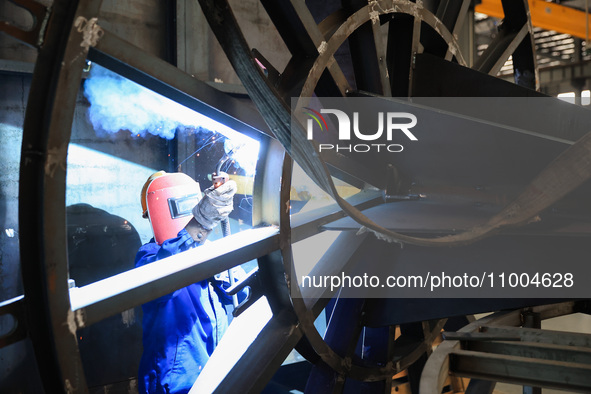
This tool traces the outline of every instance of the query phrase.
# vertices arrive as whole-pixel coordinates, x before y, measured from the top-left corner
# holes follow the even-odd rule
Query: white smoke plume
[[[184,124],[175,114],[187,115],[182,112],[192,111],[179,104],[93,63],[89,79],[85,80],[84,93],[91,105],[88,114],[91,122],[95,129],[105,131],[109,133],[116,133],[122,130],[127,130],[134,135],[144,136],[148,133],[168,139],[174,138],[177,127]],[[170,117],[174,113],[175,119]]]
[[[135,137],[144,137],[149,134],[168,139],[173,139],[177,130],[183,130],[200,128],[220,133],[231,140],[230,149],[225,142],[226,152],[234,147],[239,146],[232,154],[236,164],[242,167],[247,174],[254,174],[259,146],[258,142],[241,134],[226,126],[146,88],[98,65],[93,63],[90,75],[84,83],[84,94],[90,103],[88,114],[89,119],[95,130],[114,134],[126,129]]]

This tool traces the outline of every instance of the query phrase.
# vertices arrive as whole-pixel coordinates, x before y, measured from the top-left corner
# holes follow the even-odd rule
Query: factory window
[[[578,103],[577,100],[577,96],[575,92],[565,92],[557,95],[558,98],[565,101],[572,103]],[[591,104],[591,91],[589,90],[585,90],[581,91],[580,101],[580,105],[587,105]]]
[[[238,189],[234,199],[234,209],[230,216],[231,231],[236,232],[251,228],[253,182],[259,147],[258,142],[98,65],[93,63],[78,100],[68,153],[66,198],[70,265],[70,274],[78,287],[134,267],[133,258],[139,246],[149,241],[154,236],[149,220],[143,218],[140,194],[143,185],[150,175],[160,170],[185,173],[198,182],[202,192],[213,184],[211,176],[218,167],[236,181]],[[217,226],[207,239],[214,240],[222,237],[221,226]]]
[[[168,275],[175,265],[192,265],[201,248],[181,252],[185,247],[177,248],[174,262],[159,261],[141,267],[142,272],[132,271],[138,249],[151,241],[155,234],[149,220],[143,214],[141,195],[143,185],[152,174],[162,170],[168,173],[184,173],[198,183],[199,189],[191,182],[191,194],[174,195],[162,194],[168,201],[163,207],[168,219],[190,219],[197,200],[193,199],[212,185],[213,175],[219,171],[227,173],[237,186],[229,219],[230,232],[235,233],[252,228],[253,186],[259,150],[259,142],[93,62],[78,95],[67,158],[66,202],[68,261],[71,286],[70,299],[72,310],[77,310],[125,292],[132,291],[145,302],[164,294],[153,295],[162,285],[147,285],[143,282]],[[135,377],[142,354],[142,309],[138,306],[110,316],[77,331],[78,342],[89,388]],[[224,237],[221,226],[217,225],[209,235],[208,242]],[[253,260],[243,265],[245,273],[251,270],[257,263]]]

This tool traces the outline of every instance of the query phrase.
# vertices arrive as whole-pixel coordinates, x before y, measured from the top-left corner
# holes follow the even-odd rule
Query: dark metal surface
[[[310,211],[300,212],[292,215],[291,220],[292,230],[291,240],[293,244],[321,232],[323,226],[345,216],[336,203],[331,205]],[[353,205],[361,209],[367,208],[383,203],[383,194],[379,192],[366,191],[368,192],[361,192],[347,199]]]
[[[385,300],[373,299],[368,300],[366,307],[365,325],[372,327],[381,326],[385,324],[399,324],[446,317],[450,317],[492,312],[500,310],[507,310],[556,302],[556,299],[542,299],[538,298],[526,299],[447,299],[443,298],[435,299],[408,299],[389,299]]]
[[[520,29],[513,31],[506,31],[506,29],[500,29],[499,33],[479,58],[474,67],[478,71],[489,74],[493,76],[497,75],[501,68],[509,57],[525,39],[528,33],[527,25],[524,24]]]
[[[495,382],[484,380],[474,378],[469,380],[470,381],[466,389],[465,394],[492,394],[497,383]]]
[[[414,18],[409,15],[394,15],[391,20],[388,26],[387,59],[388,67],[388,71],[391,81],[391,92],[394,97],[404,97],[409,95],[409,75],[411,75],[411,68],[413,60],[412,43],[413,36],[418,33],[414,29]]]
[[[219,39],[228,45],[223,44],[229,57],[257,103],[271,125],[271,129],[281,131],[287,123],[281,121],[281,114],[277,112],[286,108],[274,102],[269,102],[269,96],[274,94],[278,101],[283,97],[280,92],[274,93],[273,88],[269,86],[269,82],[260,77],[258,70],[252,68],[246,51],[240,52],[240,48],[243,44],[241,35],[234,29],[232,16],[228,11],[227,5],[215,7],[209,2],[201,2],[205,6],[206,14],[210,15],[210,22],[217,33]],[[324,73],[328,63],[332,61],[332,56],[343,42],[343,36],[347,37],[367,20],[360,14],[354,14],[347,20],[351,23],[345,27],[344,16],[339,17],[343,25],[337,29],[328,29],[332,32],[325,48],[319,52],[319,56],[311,70],[310,77],[303,86],[303,96],[311,95],[321,77]],[[325,362],[337,371],[342,370],[338,364],[336,355],[326,351],[326,358],[322,355]],[[319,180],[321,175],[315,176],[314,169],[304,166],[302,167],[312,175],[313,179]],[[289,151],[295,147],[292,143],[279,138]],[[304,327],[309,317],[305,317],[305,311],[301,311],[300,318]],[[296,298],[293,303],[299,315],[299,306]],[[309,338],[314,346],[315,338]],[[238,44],[230,45],[232,38],[234,43],[238,42]],[[221,28],[222,24],[226,28],[224,32]],[[284,259],[289,262],[290,255]],[[373,87],[376,83],[367,83]],[[321,186],[327,185],[320,181]],[[318,341],[316,345],[323,346]],[[299,160],[299,156],[293,155]],[[360,72],[364,75],[365,71]]]
[[[12,322],[12,327],[4,332],[0,337],[0,348],[4,347],[21,340],[25,339],[27,336],[27,332],[25,312],[25,303],[24,296],[19,296],[12,299],[0,303],[0,318],[2,318],[4,323],[8,322]],[[7,316],[11,316],[8,319]]]
[[[348,265],[353,265],[359,262],[363,255],[362,244],[366,237],[365,235],[358,236],[350,232],[340,234],[327,251],[306,275],[322,277],[326,275],[337,275],[345,270]],[[336,294],[329,292],[327,288],[317,288],[311,287],[301,287],[301,295],[305,303],[309,310],[315,310],[317,303],[324,299],[332,299]],[[307,261],[296,261],[293,268],[292,278],[297,282],[292,283],[292,286],[303,286],[300,279],[304,273],[300,271],[306,272],[305,268]],[[293,290],[292,293],[297,293]]]
[[[523,352],[518,351],[518,357],[528,357],[545,359],[560,360],[560,355],[555,355],[555,352],[561,352],[557,349],[545,349],[540,351],[539,349],[529,349]],[[541,329],[541,317],[540,313],[529,311],[523,311],[522,316],[523,321],[522,328],[530,328]],[[523,385],[523,394],[542,394],[542,387],[527,386]],[[508,354],[501,351],[500,354]],[[577,361],[571,359],[570,361]]]
[[[295,57],[302,57],[313,56],[317,53],[316,46],[308,32],[312,26],[307,21],[303,21],[298,17],[298,13],[296,9],[297,5],[295,2],[288,0],[274,1],[262,0],[261,2],[277,29],[288,49]]]
[[[302,392],[304,391],[307,378],[310,372],[312,365],[306,361],[300,361],[302,362],[288,363],[283,364],[274,375],[269,384],[260,392],[263,394],[272,394],[293,392],[295,390]]]
[[[413,63],[412,86],[411,96],[422,97],[532,97],[545,96],[532,89],[516,85],[498,78],[469,69],[428,54],[417,54]]]
[[[513,327],[501,326],[494,326],[482,325],[481,331],[489,334],[498,335],[508,334],[514,336],[518,335],[522,342],[530,342],[551,344],[555,345],[572,346],[591,348],[591,338],[589,335],[581,333],[546,330],[541,331],[538,329],[525,328],[517,329]],[[547,318],[545,315],[543,319]]]
[[[364,300],[360,299],[340,299],[337,297],[332,308],[329,311],[330,316],[327,324],[327,328],[324,339],[329,347],[346,363],[351,363],[353,354],[360,335],[362,330],[360,322]],[[323,361],[315,364],[310,374],[306,387],[306,392],[327,392],[338,393],[343,392],[346,377],[347,376],[334,370]]]
[[[574,345],[559,345],[530,342],[505,342],[492,339],[487,341],[471,341],[465,344],[462,344],[462,348],[466,350],[474,351],[492,354],[499,354],[518,357],[529,357],[539,359],[578,363],[591,365],[591,348],[577,347]],[[548,335],[546,331],[539,333],[540,337]]]
[[[386,188],[387,182],[387,169],[381,166],[376,166],[368,167],[368,163],[364,163],[354,157],[340,153],[336,153],[331,150],[321,152],[321,157],[327,164],[333,176],[361,189],[367,184],[382,190]]]
[[[445,331],[441,333],[444,340],[458,340],[465,341],[466,343],[486,341],[520,341],[520,336],[513,334],[513,335],[508,333],[504,335],[500,334],[496,335],[488,333],[478,332],[451,332]]]
[[[376,94],[389,96],[391,95],[390,74],[387,69],[387,64],[386,47],[382,42],[381,23],[377,23],[367,22],[361,26],[349,36],[348,43],[351,54],[355,78],[356,88]],[[356,11],[368,3],[362,0],[348,0],[343,2],[344,7],[349,13]]]
[[[19,206],[20,246],[24,287],[27,301],[27,325],[35,350],[37,361],[46,392],[55,393],[77,390],[86,392],[86,384],[76,341],[76,325],[68,304],[67,261],[65,226],[65,162],[76,97],[88,47],[81,46],[82,35],[73,24],[78,17],[91,18],[97,14],[101,1],[55,1],[46,39],[39,52],[31,87],[24,126],[19,187],[20,202]]]
[[[523,30],[526,26],[527,33],[523,40],[517,40],[521,42],[512,53],[514,73],[514,80],[517,85],[536,90],[539,89],[538,72],[536,62],[536,57],[534,53],[533,32],[530,17],[529,5],[527,1],[520,1],[502,0],[502,4],[505,17],[502,24],[506,24],[509,30]]]
[[[31,46],[40,47],[44,42],[45,31],[50,14],[49,8],[38,2],[33,0],[8,0],[26,10],[31,14],[33,21],[33,26],[28,30],[21,29],[13,25],[8,21],[0,21],[0,31],[12,36],[17,39]]]
[[[76,96],[82,71],[91,42],[80,45],[82,33],[72,24],[78,14],[88,20],[98,11],[101,1],[83,2],[75,15],[77,2],[56,2],[47,40],[40,52],[30,97],[24,130],[20,193],[28,197],[22,199],[20,219],[23,272],[27,297],[28,322],[46,392],[83,392],[87,390],[76,343],[76,330],[127,308],[126,303],[136,305],[142,302],[142,297],[112,304],[104,302],[75,313],[70,311],[67,283],[67,264],[65,235],[54,229],[65,228],[64,199],[66,155]],[[177,72],[167,73],[171,67],[156,60],[111,35],[105,37],[106,47],[121,55],[124,60],[129,60],[128,55],[137,55],[136,60],[145,67],[140,70],[125,66],[123,62],[94,51],[97,57],[126,74],[179,101],[197,102],[193,96],[200,96],[192,90],[190,81]],[[257,249],[258,243],[249,244],[252,258],[277,248],[277,239],[272,237],[274,246]],[[209,88],[205,94],[227,104],[231,101]],[[176,87],[188,88],[188,94],[166,84],[168,74]],[[234,119],[224,114],[226,123],[232,123]],[[255,117],[253,111],[241,111]],[[152,300],[143,289],[140,293]],[[230,265],[236,265],[237,260],[232,259]],[[157,82],[159,77],[166,82]]]
[[[442,328],[439,324],[424,326],[423,337],[407,348],[400,346],[386,364],[372,367],[352,362],[348,355],[330,347],[312,325],[323,303],[318,296],[289,298],[288,289],[294,282],[291,243],[318,233],[319,226],[344,214],[330,208],[298,222],[295,216],[290,224],[289,203],[291,160],[277,141],[267,137],[273,134],[290,153],[294,148],[288,135],[277,132],[289,130],[289,108],[284,100],[292,94],[332,93],[345,96],[353,85],[381,94],[398,91],[405,96],[418,94],[474,95],[484,91],[491,95],[529,95],[530,91],[507,84],[442,59],[463,61],[452,32],[456,32],[468,4],[443,1],[430,12],[411,2],[394,2],[402,8],[380,11],[383,17],[375,19],[367,5],[353,4],[354,13],[336,12],[319,25],[304,2],[264,2],[267,11],[294,56],[280,79],[268,77],[257,64],[226,2],[201,0],[209,22],[263,116],[256,114],[250,105],[233,100],[106,31],[88,57],[133,80],[260,140],[263,154],[258,164],[254,195],[259,197],[253,209],[253,225],[279,225],[279,234],[273,233],[228,252],[202,256],[182,271],[162,273],[160,279],[125,288],[123,292],[78,303],[77,297],[92,291],[91,287],[72,291],[75,314],[69,308],[64,234],[54,229],[64,227],[65,159],[75,97],[87,48],[80,49],[80,33],[71,28],[74,18],[74,4],[56,0],[55,30],[41,51],[25,127],[21,188],[22,204],[21,212],[22,246],[29,325],[48,392],[86,391],[76,347],[75,330],[113,314],[258,256],[260,275],[274,316],[236,361],[224,368],[216,387],[217,392],[260,391],[304,334],[318,357],[330,369],[325,376],[338,376],[370,381],[385,380],[422,357]],[[384,313],[392,304],[382,301],[364,305],[365,320],[353,319],[346,327],[355,333],[360,324],[383,326],[479,311],[527,305],[548,300],[428,301],[421,305],[412,300],[397,300],[402,305]],[[499,163],[520,187],[541,162],[556,156],[561,150],[546,140],[537,145],[547,153],[520,165],[520,172],[514,175],[506,163]],[[339,255],[333,252],[317,265],[314,272],[327,273],[360,251],[351,241],[343,249],[343,261],[334,261]],[[494,179],[495,169],[488,162],[465,173],[440,177],[446,181],[454,177],[477,185],[484,175]],[[335,60],[336,50],[346,42],[352,47],[355,82]],[[423,206],[407,205],[414,232],[424,231],[426,210]],[[330,189],[327,169],[304,163],[303,167],[325,188]],[[401,173],[423,176],[434,163],[402,163]],[[466,249],[450,251],[446,258],[475,258],[490,249]],[[82,1],[79,13],[90,19],[97,11],[101,1]],[[407,254],[432,259],[434,252],[406,248],[398,257],[402,265]],[[498,56],[522,50],[527,60],[526,37]],[[390,31],[386,44],[380,44],[380,25],[388,20]],[[475,210],[461,209],[449,217],[465,221]],[[436,231],[450,231],[448,219],[436,222]],[[531,148],[531,139],[518,136],[519,146]],[[439,57],[417,54],[422,39],[427,53],[435,53]],[[459,163],[451,161],[454,166],[438,169],[451,175]],[[441,34],[432,34],[441,19],[445,28]],[[126,277],[89,285],[99,288]],[[514,62],[520,71],[530,69],[527,63]],[[351,238],[351,234],[343,234],[336,247]],[[372,59],[365,64],[358,58],[367,54]],[[353,335],[343,345],[355,346]],[[534,244],[520,247],[538,249],[538,239]],[[472,162],[484,162],[480,152]],[[361,209],[376,201],[361,201]],[[482,148],[492,141],[484,137]],[[368,167],[381,168],[373,160]],[[465,189],[456,189],[456,193],[464,196]],[[476,87],[476,81],[484,83],[484,87]],[[453,159],[457,151],[444,157]],[[392,66],[393,58],[402,63]],[[525,30],[527,19],[520,21]],[[66,37],[73,37],[66,47]],[[223,353],[216,356],[223,363]]]
[[[562,362],[492,354],[485,354],[462,350],[457,350],[450,354],[450,372],[457,375],[512,383],[527,384],[544,387],[587,392],[591,389],[591,366],[572,362]]]
[[[514,70],[515,84],[531,89],[536,89],[538,83],[535,57],[533,54],[533,37],[531,24],[529,20],[529,11],[527,2],[521,1],[502,1],[503,8],[505,16],[496,36],[477,61],[475,65],[476,70],[496,76],[507,59],[512,55]]]
[[[488,197],[482,199],[466,200],[451,204],[438,201],[414,201],[410,202],[404,201],[379,205],[365,210],[364,214],[375,222],[395,231],[410,234],[424,234],[439,235],[456,234],[483,224],[501,209],[493,203],[487,203]],[[582,213],[580,217],[573,218],[572,213],[568,212],[563,215],[560,208],[556,208],[556,212],[543,213],[541,222],[518,228],[505,231],[505,234],[524,235],[553,235],[564,236],[568,235],[587,236],[591,235],[591,217]],[[355,231],[359,230],[359,224],[349,218],[344,218],[322,225],[323,230],[344,231]],[[577,193],[579,205],[585,200],[586,193]],[[507,198],[499,195],[499,199]]]

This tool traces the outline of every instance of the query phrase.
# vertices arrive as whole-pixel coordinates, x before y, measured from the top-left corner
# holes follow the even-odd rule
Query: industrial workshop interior
[[[584,0],[0,0],[0,394],[77,393],[350,393],[491,394],[591,392],[591,42],[589,2]]]

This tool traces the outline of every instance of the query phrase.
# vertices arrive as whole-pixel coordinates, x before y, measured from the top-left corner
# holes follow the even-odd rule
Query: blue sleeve
[[[177,237],[164,241],[162,245],[158,245],[153,239],[148,243],[141,246],[136,255],[135,260],[135,267],[140,267],[150,263],[152,263],[179,253],[185,251],[198,245],[187,232],[184,228],[178,233]],[[161,302],[166,301],[175,295],[178,291],[159,298],[153,301]]]
[[[135,258],[135,267],[139,267],[171,256],[187,250],[198,245],[195,242],[185,229],[183,229],[178,233],[177,237],[164,241],[162,245],[158,245],[153,239],[148,243],[140,247]]]

